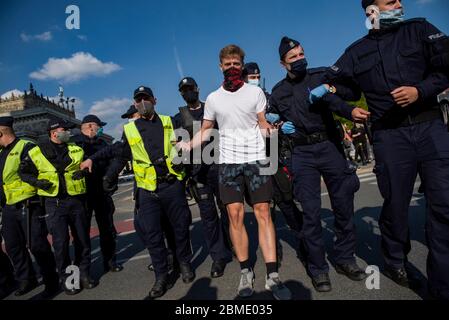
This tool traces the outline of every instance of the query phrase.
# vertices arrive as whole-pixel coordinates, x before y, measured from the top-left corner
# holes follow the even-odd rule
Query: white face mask
[[[260,86],[260,80],[256,79],[248,79],[248,84],[256,86]]]
[[[138,119],[136,118],[129,118],[128,121],[129,123],[134,122]]]

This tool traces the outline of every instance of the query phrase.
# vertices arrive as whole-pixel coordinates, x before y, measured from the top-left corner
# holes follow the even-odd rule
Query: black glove
[[[103,179],[103,189],[106,195],[112,195],[118,188],[118,180],[108,176],[104,176]]]
[[[72,175],[72,179],[75,180],[80,180],[84,178],[86,176],[87,172],[88,171],[82,170],[77,170],[79,171],[75,171]]]
[[[37,180],[35,184],[35,188],[36,187],[43,190],[47,191],[51,189],[53,187],[53,183],[45,179],[41,179],[43,180]]]

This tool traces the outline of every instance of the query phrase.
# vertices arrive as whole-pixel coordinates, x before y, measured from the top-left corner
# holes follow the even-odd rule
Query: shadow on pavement
[[[356,255],[367,263],[367,265],[376,265],[381,269],[384,264],[382,256],[381,241],[380,231],[378,225],[379,218],[382,208],[381,206],[378,207],[367,207],[359,209],[355,213],[355,222],[357,233]],[[416,241],[421,243],[426,247],[425,234],[425,202],[424,198],[420,198],[417,202],[419,206],[411,206],[409,210],[409,224],[411,241]],[[332,211],[328,209],[323,209],[322,212],[325,220],[323,228],[323,235],[329,262],[335,267],[335,262],[333,258],[333,243],[335,235],[333,228],[333,219],[326,219],[333,215]],[[411,289],[419,296],[423,299],[428,299],[427,286],[427,277],[412,264],[408,263],[410,270],[419,281],[421,285],[419,288]],[[415,193],[414,197],[421,196]]]

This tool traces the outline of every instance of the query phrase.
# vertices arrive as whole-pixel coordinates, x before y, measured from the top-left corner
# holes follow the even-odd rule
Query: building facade
[[[42,141],[48,138],[48,133],[46,129],[48,124],[49,116],[55,116],[68,121],[76,125],[76,129],[71,130],[73,134],[78,134],[81,123],[76,117],[74,105],[74,101],[64,100],[56,102],[36,92],[32,84],[30,84],[29,90],[22,95],[17,96],[13,94],[7,99],[0,99],[0,116],[10,116],[14,117],[14,129],[17,136],[26,138],[36,142]],[[113,137],[105,134],[101,137],[108,143],[112,143]],[[70,101],[73,105],[68,105]]]

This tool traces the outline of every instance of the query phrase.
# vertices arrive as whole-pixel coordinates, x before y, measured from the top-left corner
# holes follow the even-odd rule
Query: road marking
[[[377,177],[375,176],[371,176],[373,177],[370,177],[358,180],[360,181],[360,183],[369,182],[377,179]]]
[[[127,182],[125,183],[119,183],[119,186],[122,187],[123,186],[134,185],[134,182]]]
[[[141,255],[135,256],[129,259],[122,259],[117,262],[121,264],[123,263],[128,262],[139,260],[141,260],[146,258],[150,258],[150,255],[148,254],[145,254]]]
[[[134,189],[133,188],[129,188],[127,189],[116,193],[112,196],[115,197],[116,196],[130,191]]]
[[[358,175],[359,178],[362,178],[374,175],[374,173],[368,173],[364,174]]]

